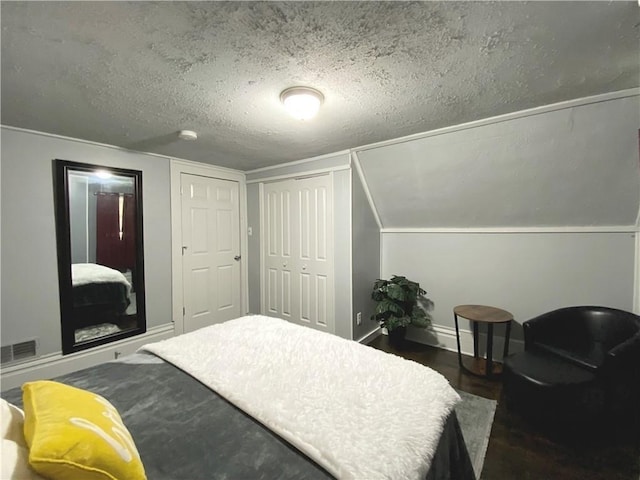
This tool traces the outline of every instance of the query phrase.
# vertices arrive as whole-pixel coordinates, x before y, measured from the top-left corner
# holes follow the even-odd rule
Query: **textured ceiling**
[[[322,154],[455,124],[570,99],[635,87],[640,84],[639,47],[640,9],[635,2],[156,2],[1,2],[2,41],[2,93],[1,120],[4,124],[245,170]],[[324,92],[325,102],[317,119],[303,123],[287,116],[278,101],[281,90],[297,84],[312,86]],[[180,129],[195,129],[200,135],[196,142],[179,141],[175,134]]]

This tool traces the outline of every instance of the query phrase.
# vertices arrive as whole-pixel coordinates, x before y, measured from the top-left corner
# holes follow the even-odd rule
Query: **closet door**
[[[263,313],[317,329],[334,333],[333,256],[333,223],[331,175],[324,175],[264,184],[263,212],[265,232],[263,247]]]

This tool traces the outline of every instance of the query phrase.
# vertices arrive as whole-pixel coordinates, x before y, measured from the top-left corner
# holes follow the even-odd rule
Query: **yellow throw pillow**
[[[24,433],[29,449],[29,461],[33,469],[42,475],[54,480],[145,480],[146,476],[137,450],[130,434],[124,425],[115,407],[100,395],[52,381],[38,381],[24,384],[22,388],[25,417]]]

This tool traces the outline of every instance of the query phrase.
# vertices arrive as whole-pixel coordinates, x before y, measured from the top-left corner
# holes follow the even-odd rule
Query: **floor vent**
[[[22,342],[11,345],[3,346],[0,348],[1,352],[1,364],[5,364],[25,360],[36,356],[36,347],[37,345],[36,340],[30,340],[28,341]]]

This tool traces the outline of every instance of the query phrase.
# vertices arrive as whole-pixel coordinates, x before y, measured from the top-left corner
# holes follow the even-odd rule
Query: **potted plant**
[[[371,298],[377,302],[375,313],[371,316],[371,320],[378,321],[382,327],[386,328],[389,334],[390,343],[397,345],[402,343],[406,334],[407,326],[411,325],[421,328],[426,328],[430,323],[430,318],[426,311],[419,305],[421,301],[426,300],[425,296],[427,292],[420,287],[419,283],[409,280],[403,276],[393,276],[390,280],[379,279],[374,283]]]

